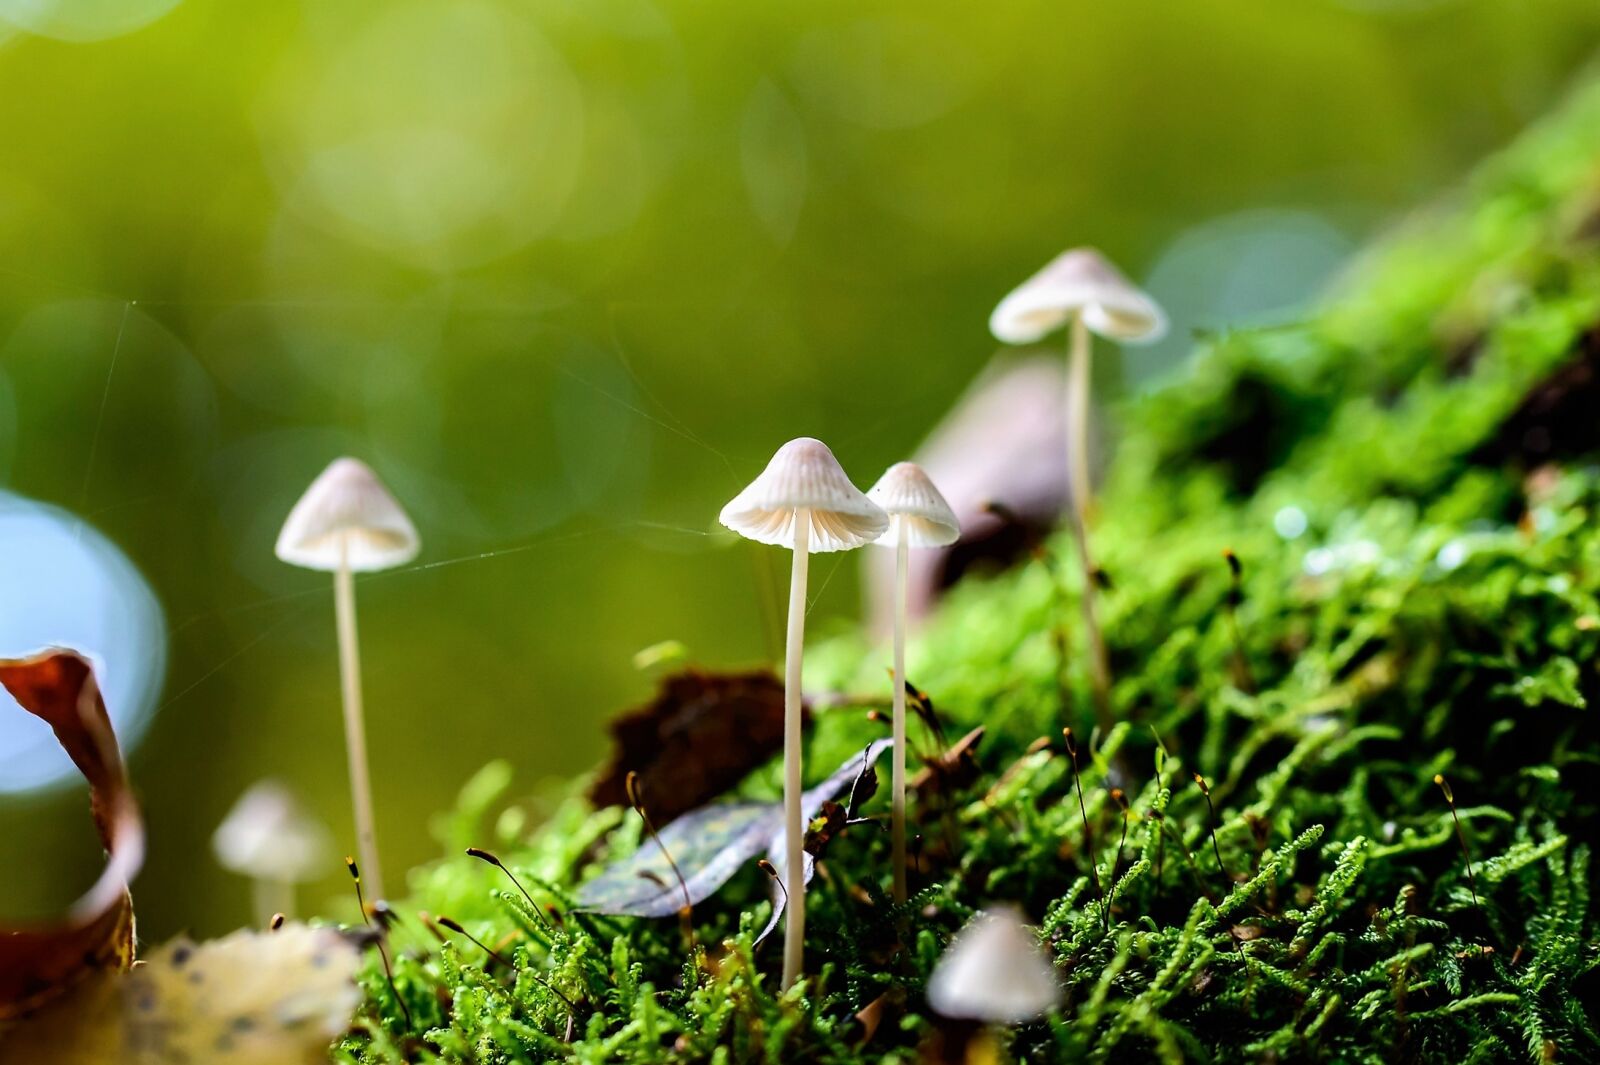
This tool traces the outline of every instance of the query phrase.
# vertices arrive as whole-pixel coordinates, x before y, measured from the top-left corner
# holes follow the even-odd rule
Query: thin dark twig
[[[1114,895],[1117,889],[1121,857],[1126,840],[1130,809],[1123,790],[1119,788],[1112,788],[1110,792],[1111,797],[1118,807],[1121,815],[1122,825],[1120,837],[1116,848],[1108,882],[1110,890]],[[1112,902],[1108,898],[1104,907],[1108,921]]]
[[[460,923],[447,916],[440,915],[435,919],[439,925],[468,939],[485,952],[488,957],[509,971],[515,972],[518,968],[513,963],[465,929]]]
[[[568,996],[539,974],[525,967],[518,967],[466,930],[460,923],[449,917],[441,915],[436,920],[439,925],[468,939],[485,952],[485,954],[512,973],[523,973],[561,1000],[568,1008],[568,1018],[566,1040],[571,1042],[576,1009],[576,1005]]]
[[[763,858],[758,860],[757,865],[765,874],[769,876],[783,893],[787,905],[787,890],[782,877],[778,872],[775,866],[768,860]]]
[[[1231,549],[1225,549],[1224,556],[1230,569],[1231,583],[1225,602],[1225,612],[1232,640],[1236,675],[1240,685],[1247,694],[1254,695],[1258,692],[1247,658],[1243,639],[1237,616],[1238,609],[1243,601],[1242,578],[1242,566],[1238,557]]]
[[[1110,792],[1111,797],[1118,806],[1122,817],[1122,830],[1116,850],[1109,880],[1111,891],[1116,892],[1118,874],[1122,851],[1126,841],[1128,820],[1130,811],[1123,789],[1113,787]]]
[[[376,943],[387,981],[392,994],[404,1017],[408,1033],[414,1028],[414,1023],[408,1007],[399,992],[383,937],[379,936]],[[371,927],[377,928],[366,905],[358,866],[354,858],[346,856],[345,863],[354,883],[359,908],[364,922]],[[386,934],[387,928],[379,929]]]
[[[905,689],[913,710],[924,722],[941,750],[948,749],[949,743],[941,719],[930,696],[925,692],[915,686],[908,678],[905,682]]]
[[[511,869],[505,865],[499,857],[481,848],[469,847],[465,852],[470,856],[500,869],[514,884],[526,900],[531,908],[552,935],[555,930],[551,921]]]
[[[1435,784],[1440,788],[1449,806],[1466,865],[1469,883],[1469,888],[1475,907],[1481,912],[1482,907],[1475,889],[1475,879],[1471,856],[1461,823],[1458,816],[1452,789],[1442,774],[1436,774],[1433,779]]]
[[[693,955],[697,947],[692,918],[693,900],[685,879],[670,852],[660,837],[644,806],[637,773],[630,770],[625,779],[625,790],[631,804],[643,823],[648,834],[661,851],[678,882],[684,898],[684,906],[681,911],[683,930]]]
[[[1194,773],[1193,778],[1200,789],[1207,805],[1209,815],[1208,824],[1208,829],[1213,847],[1214,855],[1220,870],[1223,874],[1226,882],[1232,885],[1233,879],[1222,860],[1215,830],[1216,818],[1208,783],[1200,774]]]
[[[1085,840],[1085,849],[1089,860],[1091,877],[1097,900],[1101,905],[1105,928],[1109,931],[1110,920],[1105,898],[1098,875],[1097,864],[1092,832],[1086,810],[1077,756],[1077,748],[1070,726],[1062,730],[1073,769],[1073,778],[1079,804]]]

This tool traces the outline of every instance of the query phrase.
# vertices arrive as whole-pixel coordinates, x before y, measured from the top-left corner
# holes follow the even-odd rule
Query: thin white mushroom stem
[[[1103,729],[1112,725],[1109,697],[1110,674],[1106,648],[1097,618],[1095,569],[1089,543],[1087,515],[1090,497],[1088,450],[1089,397],[1091,384],[1091,343],[1089,331],[1081,313],[1073,314],[1069,329],[1069,361],[1067,378],[1066,419],[1067,462],[1071,525],[1081,566],[1083,587],[1081,598],[1086,650],[1097,721]]]
[[[804,827],[802,820],[802,729],[801,706],[803,647],[806,610],[811,515],[809,508],[798,508],[794,515],[794,535],[785,663],[785,707],[784,788],[786,856],[785,889],[787,897],[782,988],[787,991],[802,973],[805,918],[805,881],[803,855]]]
[[[893,897],[898,904],[907,900],[907,839],[905,815],[906,803],[906,692],[905,643],[907,622],[908,574],[909,541],[907,519],[901,515],[893,519],[896,533],[895,608],[893,638],[893,716],[892,803],[891,826],[893,873]]]
[[[346,743],[354,820],[357,834],[357,846],[363,878],[374,899],[385,898],[377,845],[365,732],[353,576],[348,563],[348,541],[342,539],[340,561],[334,576],[335,600]]]
[[[252,877],[252,891],[256,923],[261,927],[268,927],[275,915],[280,913],[291,919],[294,915],[295,885],[288,879],[265,876]]]
[[[1066,404],[1069,486],[1072,506],[1080,522],[1085,522],[1089,501],[1088,423],[1091,382],[1092,341],[1081,312],[1072,316],[1069,327],[1069,356]]]

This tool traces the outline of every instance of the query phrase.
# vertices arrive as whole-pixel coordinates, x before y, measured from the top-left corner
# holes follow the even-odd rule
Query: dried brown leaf
[[[59,922],[29,927],[0,928],[0,1021],[33,1009],[95,971],[127,969],[133,962],[134,914],[127,884],[143,860],[144,828],[92,666],[83,656],[69,650],[53,649],[25,659],[0,659],[0,681],[23,709],[45,721],[89,784],[93,820],[109,860],[99,879]]]
[[[597,806],[628,805],[625,783],[628,772],[636,772],[651,817],[658,823],[666,823],[722,794],[781,750],[783,739],[784,693],[782,682],[769,671],[723,674],[689,670],[664,677],[652,702],[621,715],[610,724],[615,747],[612,759],[591,787],[588,798]]]

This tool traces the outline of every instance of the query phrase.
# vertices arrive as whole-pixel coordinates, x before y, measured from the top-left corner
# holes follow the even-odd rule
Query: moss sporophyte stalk
[[[1073,528],[1038,545],[1046,561],[960,582],[906,646],[906,683],[935,702],[955,744],[910,721],[904,901],[896,899],[889,789],[875,789],[877,758],[890,744],[885,649],[853,635],[813,644],[805,660],[805,691],[854,694],[815,703],[804,749],[809,779],[758,769],[719,801],[647,832],[641,818],[571,796],[531,835],[517,819],[491,819],[509,785],[501,767],[466,788],[447,843],[457,852],[412,872],[392,930],[393,984],[374,958],[364,972],[365,1004],[335,1054],[347,1061],[867,1062],[976,1052],[1019,1061],[1545,1062],[1600,1059],[1592,851],[1599,745],[1590,701],[1600,694],[1600,470],[1591,391],[1600,325],[1600,87],[1594,87],[1481,171],[1451,203],[1365,254],[1328,303],[1302,322],[1206,338],[1178,380],[1118,410],[1112,462],[1091,513],[1094,567],[1072,566]],[[769,500],[768,540],[795,548],[797,602],[804,608],[804,556],[820,536],[875,540],[888,526],[842,534],[813,497]],[[1060,649],[1092,591],[1105,644],[1108,720],[1097,721],[1092,660]],[[806,867],[804,973],[785,988],[782,959],[763,934],[785,898],[796,923]],[[1008,978],[1048,975],[1000,1004],[960,995],[997,955]],[[691,938],[679,929],[680,887],[656,851],[668,849],[693,900]],[[445,914],[475,940],[434,936],[419,914]],[[798,701],[798,644],[789,656],[791,707]],[[489,847],[505,871],[458,850]],[[615,906],[582,905],[599,882]],[[799,768],[797,727],[785,763]]]

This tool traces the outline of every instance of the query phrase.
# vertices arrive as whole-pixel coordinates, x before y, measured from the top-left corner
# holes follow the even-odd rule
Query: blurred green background
[[[985,317],[999,296],[1067,244],[1097,243],[1172,309],[1178,338],[1128,355],[1118,387],[1134,389],[1181,357],[1186,330],[1294,313],[1354,245],[1541,114],[1590,55],[1600,24],[1593,0],[1327,0],[1106,4],[1080,2],[740,4],[707,0],[0,0],[0,487],[72,510],[122,549],[155,591],[172,636],[154,715],[129,759],[151,823],[150,858],[135,890],[143,936],[217,932],[249,918],[248,887],[214,864],[208,836],[243,788],[266,774],[288,781],[348,847],[348,808],[328,581],[275,561],[271,543],[292,501],[329,459],[347,452],[371,461],[413,513],[426,545],[418,566],[359,584],[376,799],[391,894],[405,868],[438,852],[428,823],[477,767],[505,756],[523,792],[596,761],[608,716],[650,690],[629,659],[638,648],[673,637],[710,665],[772,660],[785,559],[709,535],[718,509],[789,436],[822,436],[863,486],[913,447],[993,352]],[[79,784],[0,798],[0,914],[43,915],[89,884],[99,866]],[[819,562],[813,633],[850,624],[858,612],[854,560]],[[306,894],[312,907],[348,893],[337,865]]]

